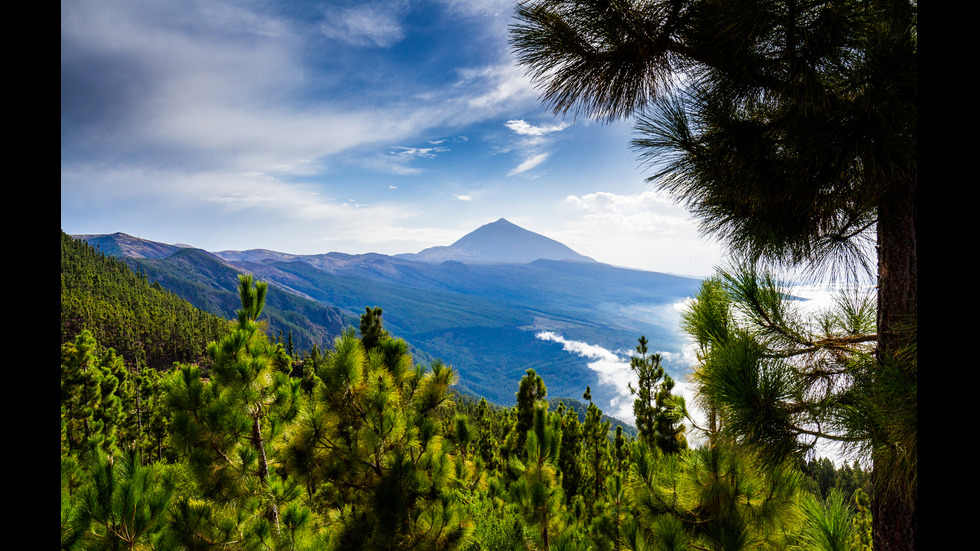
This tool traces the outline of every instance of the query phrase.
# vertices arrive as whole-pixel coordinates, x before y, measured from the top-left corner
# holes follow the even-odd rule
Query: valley
[[[290,336],[298,349],[328,348],[346,326],[356,327],[365,307],[382,307],[385,329],[408,342],[417,361],[428,362],[436,358],[455,367],[460,375],[458,390],[503,405],[513,405],[517,382],[531,368],[547,380],[549,396],[579,399],[588,385],[598,406],[606,410],[625,390],[603,382],[586,357],[566,351],[560,343],[538,337],[543,331],[618,354],[626,362],[640,335],[647,336],[653,350],[663,353],[665,369],[676,377],[688,367],[674,361],[682,352],[683,340],[677,328],[673,305],[693,295],[701,283],[698,279],[611,266],[580,255],[557,242],[520,228],[502,219],[471,232],[452,245],[412,255],[346,254],[297,255],[267,250],[224,251],[210,252],[186,246],[168,245],[122,234],[78,236],[109,255],[116,256],[160,285],[202,309],[231,319],[238,304],[235,289],[238,273],[249,273],[270,285],[267,310],[270,336]]]

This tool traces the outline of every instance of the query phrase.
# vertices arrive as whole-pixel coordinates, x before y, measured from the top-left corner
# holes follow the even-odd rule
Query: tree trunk
[[[902,369],[910,382],[910,388],[914,389],[917,379],[916,362],[901,355],[916,338],[917,302],[917,243],[916,238],[917,216],[916,200],[918,176],[914,173],[901,179],[901,184],[886,189],[879,204],[878,215],[878,353],[879,373],[887,369]],[[874,549],[878,551],[906,551],[915,549],[916,505],[917,500],[915,450],[907,450],[913,459],[910,463],[912,471],[898,477],[892,469],[883,469],[883,463],[894,465],[895,439],[886,437],[884,441],[875,441],[873,480],[875,492],[872,508]],[[916,404],[915,398],[910,396],[912,405]]]
[[[264,447],[264,441],[261,434],[260,421],[260,417],[256,416],[253,419],[252,433],[253,443],[259,454],[259,475],[264,488],[268,488],[268,467],[267,458]],[[279,532],[279,518],[277,505],[274,500],[270,498],[270,511],[277,535]]]
[[[139,362],[137,362],[135,367],[136,375],[134,383],[136,396],[137,431],[136,446],[139,452],[141,463],[143,462],[143,451],[141,442],[143,431],[142,422],[141,399],[141,371]]]

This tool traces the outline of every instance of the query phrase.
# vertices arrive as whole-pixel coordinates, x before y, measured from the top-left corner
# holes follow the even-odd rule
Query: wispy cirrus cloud
[[[449,152],[451,148],[442,146],[430,147],[398,146],[389,146],[388,155],[374,155],[358,160],[357,164],[362,168],[385,173],[399,175],[416,175],[422,173],[425,169],[411,164],[417,161],[433,159],[440,154]],[[439,144],[446,140],[438,140]]]
[[[374,46],[387,48],[405,39],[406,32],[400,20],[403,9],[396,3],[386,3],[384,4],[366,4],[339,10],[332,10],[324,12],[324,19],[320,26],[320,32],[329,38],[341,41],[354,46]]]
[[[512,176],[524,173],[529,171],[546,161],[550,154],[546,152],[536,154],[526,159],[507,173],[507,176]]]
[[[550,152],[544,150],[552,143],[548,135],[562,131],[570,125],[563,121],[559,123],[550,125],[533,125],[523,120],[513,119],[506,122],[504,126],[519,136],[517,143],[513,147],[523,156],[523,160],[515,167],[508,172],[506,176],[513,176],[527,173],[545,162],[550,157]]]
[[[183,166],[188,170],[213,170],[224,164],[238,170],[269,172],[295,167],[310,168],[310,162],[368,144],[416,137],[432,127],[459,127],[496,117],[516,100],[533,103],[526,80],[514,77],[515,68],[492,55],[470,69],[459,69],[464,76],[453,86],[406,85],[401,75],[371,72],[373,54],[336,66],[330,52],[306,27],[265,5],[230,5],[191,1],[176,7],[105,0],[73,2],[62,10],[62,164],[102,156],[127,165],[142,162]],[[410,36],[401,21],[411,6],[401,3],[372,3],[325,11],[319,34],[347,44],[391,45]],[[351,91],[346,83],[356,81],[361,88]],[[419,95],[427,90],[432,98]]]
[[[478,114],[490,111],[496,112],[511,108],[516,104],[534,105],[536,101],[537,96],[527,76],[502,52],[500,58],[485,64],[460,68],[456,69],[457,79],[448,90],[451,94],[458,94],[459,100],[453,99],[451,103],[458,104],[464,109]]]
[[[445,147],[424,148],[400,146],[392,146],[390,154],[394,156],[407,159],[426,158],[434,158],[437,154],[449,151],[449,148]]]

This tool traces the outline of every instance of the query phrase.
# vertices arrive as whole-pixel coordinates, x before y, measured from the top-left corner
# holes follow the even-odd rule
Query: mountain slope
[[[237,286],[238,274],[250,272],[234,266],[203,250],[190,248],[180,248],[171,255],[161,258],[123,258],[122,260],[154,281],[197,307],[226,319],[234,319],[236,310],[241,306]],[[285,283],[270,279],[263,318],[269,322],[269,335],[274,338],[281,334],[285,337],[291,334],[295,345],[301,349],[309,349],[315,344],[321,347],[340,334],[346,326],[356,325],[357,316],[296,293]]]
[[[61,343],[72,341],[83,330],[88,330],[102,346],[114,349],[131,366],[136,366],[137,360],[152,368],[162,370],[171,368],[174,362],[198,362],[203,358],[208,342],[218,339],[229,330],[226,319],[202,311],[176,295],[148,282],[144,274],[136,273],[121,259],[106,255],[81,240],[73,239],[62,231],[61,258]]]
[[[82,240],[106,254],[119,258],[163,258],[181,250],[182,246],[165,244],[142,239],[119,232],[109,235],[74,235],[73,238]]]

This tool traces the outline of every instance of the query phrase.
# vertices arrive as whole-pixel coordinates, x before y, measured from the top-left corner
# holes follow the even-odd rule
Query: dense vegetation
[[[199,249],[184,248],[163,258],[146,258],[120,257],[120,261],[124,262],[140,273],[201,309],[226,318],[234,315],[239,300],[235,283],[238,270],[221,262],[217,257]],[[266,317],[270,334],[285,340],[291,340],[297,348],[308,349],[315,344],[329,341],[340,333],[347,324],[356,323],[356,317],[345,314],[338,308],[313,300],[272,287],[267,298]]]
[[[366,308],[358,331],[351,327],[327,349],[288,354],[283,342],[270,340],[262,316],[267,287],[244,275],[239,281],[240,308],[234,321],[204,347],[195,335],[182,342],[199,358],[156,370],[131,361],[106,346],[86,326],[62,344],[62,549],[557,549],[858,549],[870,539],[867,473],[856,463],[836,469],[824,459],[771,464],[715,428],[691,433],[682,425],[686,404],[670,393],[671,383],[641,339],[632,363],[638,374],[635,436],[611,425],[586,391],[573,409],[560,401],[550,407],[546,382],[530,368],[514,386],[517,406],[501,407],[453,393],[456,371],[441,363],[415,364],[405,343],[385,330],[380,309]],[[130,350],[158,346],[143,327],[134,327],[130,334],[150,336],[124,344]]]
[[[227,320],[194,307],[156,283],[149,283],[145,273],[136,272],[120,260],[103,254],[86,243],[61,232],[61,343],[70,342],[85,329],[104,347],[113,349],[131,366],[139,365],[159,370],[168,369],[175,362],[200,362],[207,343],[218,339],[229,330]]]

